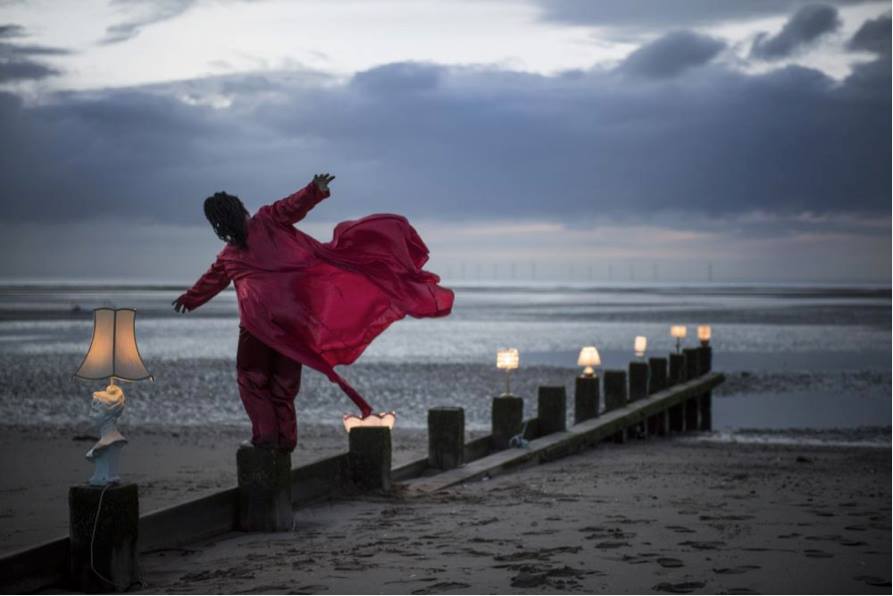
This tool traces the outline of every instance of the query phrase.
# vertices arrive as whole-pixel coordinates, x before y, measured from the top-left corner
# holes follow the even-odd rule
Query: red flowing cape
[[[336,225],[331,242],[323,243],[293,227],[313,206],[327,196],[313,184],[258,211],[248,222],[247,249],[226,245],[208,271],[179,299],[190,311],[204,303],[234,281],[242,326],[264,343],[283,354],[325,374],[353,400],[364,417],[373,412],[368,402],[334,370],[334,366],[353,363],[373,340],[392,323],[408,315],[416,318],[445,316],[451,313],[454,297],[452,290],[439,285],[439,275],[421,269],[428,260],[428,248],[404,216],[393,214],[375,214]]]

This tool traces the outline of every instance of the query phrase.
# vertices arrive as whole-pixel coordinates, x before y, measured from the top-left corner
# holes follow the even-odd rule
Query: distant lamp
[[[634,342],[634,353],[637,358],[644,358],[645,353],[647,349],[647,338],[644,336],[636,336]]]
[[[104,391],[94,392],[91,409],[91,414],[99,439],[86,454],[86,458],[95,464],[94,475],[88,480],[91,485],[100,486],[119,481],[118,462],[120,451],[127,440],[117,429],[116,423],[125,408],[125,394],[114,381],[118,380],[127,381],[154,380],[143,364],[137,345],[135,334],[135,309],[123,309],[99,308],[94,310],[94,329],[90,347],[82,363],[74,376],[86,380],[108,380],[108,385]]]
[[[396,421],[396,413],[392,411],[375,414],[371,414],[364,418],[354,415],[347,415],[343,416],[343,422],[345,430],[349,433],[353,428],[362,427],[385,427],[389,429],[393,429]]]
[[[681,352],[681,344],[682,340],[686,337],[687,333],[687,327],[683,325],[672,325],[671,328],[670,334],[676,341],[676,352],[679,353]]]
[[[596,375],[594,369],[599,367],[601,363],[600,355],[595,346],[586,346],[581,349],[578,359],[578,366],[584,366],[583,376],[588,377],[592,377]]]
[[[510,377],[511,371],[517,369],[519,366],[519,351],[514,348],[507,348],[497,350],[497,368],[506,371],[506,389],[503,395],[511,395],[510,382]]]
[[[701,325],[697,327],[698,338],[702,346],[708,346],[710,343],[712,332],[710,325]]]

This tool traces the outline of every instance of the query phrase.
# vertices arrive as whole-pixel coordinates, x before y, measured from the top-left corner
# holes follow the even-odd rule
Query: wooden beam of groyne
[[[693,380],[678,384],[645,398],[630,402],[624,406],[574,425],[565,431],[550,434],[531,440],[526,448],[515,448],[498,451],[470,462],[463,466],[431,476],[411,479],[403,483],[411,492],[430,493],[463,483],[495,475],[520,465],[549,461],[575,453],[611,437],[627,428],[644,422],[650,417],[712,390],[724,380],[722,373],[709,373]]]

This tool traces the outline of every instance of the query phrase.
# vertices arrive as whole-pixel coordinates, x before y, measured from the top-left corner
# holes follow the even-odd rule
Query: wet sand
[[[719,444],[681,438],[604,445],[571,457],[431,495],[413,496],[398,487],[394,494],[320,503],[296,510],[294,531],[280,534],[232,534],[187,548],[154,552],[142,557],[143,591],[169,593],[540,593],[544,592],[797,593],[890,593],[891,568],[891,458],[889,449]]]
[[[84,424],[80,426],[0,427],[0,514],[0,554],[5,554],[68,534],[67,490],[69,486],[85,482],[92,473],[93,465],[84,459],[84,454],[95,441],[91,426]],[[250,437],[250,428],[247,423],[243,426],[203,427],[181,427],[174,430],[121,427],[128,440],[121,457],[122,480],[139,484],[141,514],[236,485],[235,454],[240,442]],[[342,427],[303,424],[299,428],[298,446],[292,457],[294,467],[347,450],[347,436]],[[393,460],[396,465],[427,454],[427,437],[423,431],[397,428],[393,436]]]

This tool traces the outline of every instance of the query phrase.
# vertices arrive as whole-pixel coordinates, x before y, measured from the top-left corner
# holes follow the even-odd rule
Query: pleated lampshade
[[[118,309],[106,308],[94,309],[94,328],[90,347],[82,363],[73,376],[87,380],[109,379],[113,378],[128,381],[137,381],[153,378],[144,365],[138,349],[135,333],[135,310],[127,308]]]

